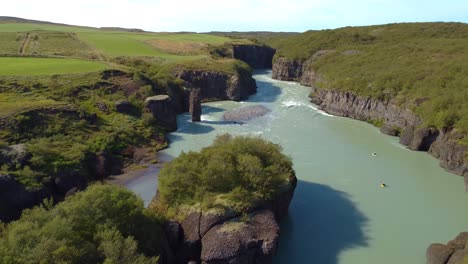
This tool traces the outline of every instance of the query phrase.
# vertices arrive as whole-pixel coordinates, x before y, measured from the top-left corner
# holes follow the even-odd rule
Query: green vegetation
[[[6,22],[0,24],[0,32],[17,32],[40,31],[49,31],[72,32],[86,32],[101,31],[96,28],[87,27],[71,26],[56,24],[46,23],[17,23],[14,21],[9,21],[11,22],[6,21]]]
[[[0,172],[12,175],[29,188],[41,187],[44,183],[64,174],[95,180],[97,176],[94,170],[96,153],[104,151],[115,164],[127,165],[132,162],[132,148],[143,146],[158,150],[167,146],[163,128],[156,126],[152,115],[144,111],[144,98],[158,94],[169,94],[175,98],[183,98],[183,82],[174,77],[176,72],[182,70],[209,70],[233,73],[252,70],[246,64],[236,60],[211,57],[210,47],[222,46],[232,41],[228,38],[204,34],[184,33],[177,34],[165,33],[132,32],[124,29],[102,29],[70,26],[17,19],[0,19],[0,142],[2,146],[24,143],[31,158],[24,164],[1,164]],[[128,101],[131,109],[126,113],[117,112],[116,103],[123,100]]]
[[[289,180],[294,176],[291,160],[281,152],[281,147],[258,138],[242,137],[235,137],[225,134],[217,138],[212,145],[203,149],[199,152],[182,153],[179,157],[172,161],[163,168],[158,178],[158,187],[161,203],[168,206],[166,213],[188,206],[198,205],[208,208],[230,208],[240,211],[250,207],[259,200],[268,200],[273,198],[276,193],[289,184]]]
[[[364,27],[350,27],[333,30],[313,31],[285,38],[275,38],[268,43],[278,49],[276,59],[280,57],[304,61],[314,57],[312,67],[321,78],[317,85],[321,89],[338,89],[352,92],[359,95],[370,96],[383,100],[392,99],[399,105],[411,109],[425,121],[425,125],[441,128],[454,128],[468,133],[468,105],[465,100],[468,96],[468,25],[459,23],[412,23]],[[319,56],[314,56],[318,51],[329,51]]]
[[[80,33],[79,36],[87,42],[96,47],[98,50],[106,55],[113,56],[149,56],[166,57],[164,56],[172,57],[154,49],[149,45],[139,40],[144,40],[152,37],[149,35],[126,33],[110,33],[106,34],[100,33]]]
[[[63,74],[93,72],[102,70],[107,67],[105,64],[97,62],[74,59],[41,58],[24,58],[0,57],[0,76],[19,76],[23,75],[32,76],[42,75]]]
[[[94,180],[95,174],[92,169],[95,152],[104,151],[116,162],[124,162],[132,158],[131,149],[135,146],[145,146],[158,150],[166,146],[163,129],[153,124],[152,115],[143,112],[144,99],[157,93],[166,92],[170,84],[160,82],[154,83],[150,80],[142,80],[140,75],[116,71],[108,71],[103,73],[91,73],[68,75],[6,77],[0,80],[0,126],[0,141],[6,145],[24,143],[32,156],[28,163],[21,166],[13,165],[0,167],[0,171],[16,176],[18,180],[30,187],[38,187],[45,179],[65,173]],[[115,110],[115,103],[120,100],[128,100],[133,108],[132,113],[120,113]],[[113,72],[121,76],[109,78],[105,76]]]
[[[0,228],[0,262],[5,264],[14,263],[102,263],[143,264],[157,263],[158,248],[161,231],[159,219],[145,210],[141,199],[131,192],[119,187],[107,185],[95,185],[90,187],[85,191],[68,198],[63,202],[54,207],[47,201],[44,206],[25,211],[20,219]]]

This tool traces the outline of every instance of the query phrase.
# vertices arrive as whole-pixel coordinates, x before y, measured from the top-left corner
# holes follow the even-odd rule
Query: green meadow
[[[0,57],[0,76],[8,76],[27,75],[32,76],[49,75],[90,72],[103,70],[107,68],[106,64],[99,62],[90,61],[75,59],[44,58],[34,58],[22,57],[18,58],[8,57]]]

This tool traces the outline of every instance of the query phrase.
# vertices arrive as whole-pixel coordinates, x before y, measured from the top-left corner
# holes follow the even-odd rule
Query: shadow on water
[[[177,120],[178,128],[177,132],[179,133],[190,134],[205,134],[214,131],[214,128],[208,125],[208,123],[206,124],[201,123],[203,122],[191,122],[191,118],[190,114],[186,113],[184,114],[178,115]],[[174,138],[171,140],[177,140],[172,132],[169,136],[169,138]]]
[[[256,80],[257,86],[257,93],[249,97],[248,101],[251,102],[255,103],[266,102],[275,102],[279,96],[282,92],[281,88],[272,84],[271,82],[267,82],[258,80]]]
[[[200,122],[205,124],[220,125],[241,125],[245,124],[244,122],[236,121],[213,121],[203,120]]]
[[[294,197],[293,202],[289,210],[289,215],[281,222],[281,233],[279,251],[275,259],[275,263],[305,263],[338,264],[340,253],[351,248],[368,246],[368,238],[365,233],[366,224],[368,220],[356,207],[350,199],[349,195],[343,192],[335,190],[329,186],[302,181],[299,181]]]
[[[221,112],[225,111],[224,109],[217,107],[205,105],[202,105],[202,114],[208,114]]]

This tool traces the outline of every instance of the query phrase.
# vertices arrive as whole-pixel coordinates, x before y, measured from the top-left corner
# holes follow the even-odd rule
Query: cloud
[[[460,0],[447,0],[443,2],[434,0],[396,0],[392,1],[384,0],[356,0],[352,1],[338,0],[239,0],[235,1],[229,0],[113,0],[41,0],[19,0],[2,3],[1,15],[12,16],[89,26],[111,26],[132,27],[155,31],[206,31],[217,30],[230,31],[234,30],[243,31],[261,30],[280,31],[304,31],[310,29],[332,28],[350,25],[378,24],[405,21],[467,21],[468,2]]]

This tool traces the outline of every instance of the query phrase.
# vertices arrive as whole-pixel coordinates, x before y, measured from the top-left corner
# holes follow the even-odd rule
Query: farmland
[[[106,64],[98,62],[75,59],[44,58],[32,58],[22,57],[18,58],[4,57],[0,59],[0,76],[6,76],[27,75],[32,76],[57,74],[74,73],[82,73],[102,70],[106,68]]]

